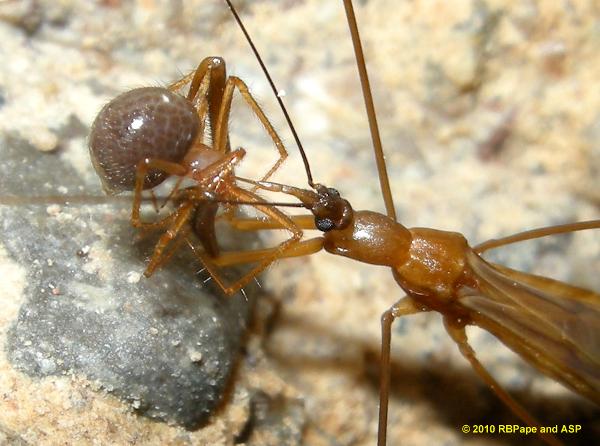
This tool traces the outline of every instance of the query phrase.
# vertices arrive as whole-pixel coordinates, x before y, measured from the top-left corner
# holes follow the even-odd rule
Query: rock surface
[[[598,217],[600,100],[597,8],[593,2],[466,0],[447,2],[361,1],[357,8],[399,219],[407,226],[426,226],[463,232],[473,244],[529,228]],[[322,253],[311,257],[280,261],[260,281],[281,305],[278,314],[265,328],[251,333],[233,380],[230,395],[204,428],[193,431],[143,419],[110,395],[95,391],[82,376],[29,378],[0,356],[0,430],[12,444],[102,443],[107,444],[252,444],[373,445],[377,427],[377,385],[380,314],[402,295],[388,271]],[[230,72],[244,78],[285,140],[291,156],[275,179],[303,187],[305,178],[289,132],[255,61],[221,1],[39,1],[0,3],[0,59],[11,61],[0,66],[0,131],[6,147],[36,148],[30,153],[21,152],[4,169],[29,195],[99,195],[99,184],[90,168],[85,142],[86,131],[101,106],[118,93],[141,85],[164,85],[191,69],[206,55],[224,56]],[[362,101],[341,3],[306,0],[302,2],[239,2],[240,12],[285,97],[318,181],[336,187],[358,209],[382,210]],[[538,444],[538,438],[513,434],[463,435],[462,424],[494,425],[520,423],[476,377],[445,333],[439,315],[426,313],[396,322],[394,332],[389,444]],[[561,437],[569,444],[589,444],[600,435],[599,411],[526,365],[489,334],[473,328],[468,335],[483,364],[545,425],[582,424],[583,433]],[[513,246],[493,254],[496,262],[599,290],[600,242],[596,231]],[[10,353],[6,335],[27,303],[23,290],[34,284],[30,272],[51,267],[19,264],[8,248],[16,240],[2,239],[0,270],[2,277],[1,342]],[[277,156],[263,130],[237,99],[232,116],[232,146],[244,146],[249,153],[239,174],[257,178]],[[2,210],[23,223],[38,218],[51,229],[62,214],[80,213],[80,207],[53,208],[37,214],[21,206]],[[123,270],[142,273],[144,260],[130,240],[126,206],[114,216],[117,233],[127,241],[122,255],[137,258],[137,267]],[[93,227],[108,227],[103,217],[115,213],[103,205],[82,220]],[[73,238],[72,250],[115,240]],[[58,247],[75,267],[89,265],[69,248]],[[185,268],[174,264],[160,273],[166,278]],[[269,305],[261,299],[258,314],[270,315]],[[50,289],[46,287],[45,301],[57,300]]]

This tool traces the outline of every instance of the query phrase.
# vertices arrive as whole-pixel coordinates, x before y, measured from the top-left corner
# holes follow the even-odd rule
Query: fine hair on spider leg
[[[99,113],[92,128],[89,144],[92,161],[107,193],[112,194],[127,190],[134,190],[131,224],[143,232],[164,230],[157,243],[144,274],[149,277],[169,260],[184,241],[190,246],[189,237],[193,232],[203,248],[192,251],[226,295],[231,295],[250,282],[283,252],[298,242],[303,234],[296,224],[276,207],[267,205],[255,192],[238,187],[233,172],[246,153],[242,147],[231,151],[228,133],[229,118],[233,95],[237,91],[262,125],[278,152],[278,159],[260,178],[265,181],[278,169],[288,154],[275,130],[241,79],[226,74],[225,61],[218,57],[206,57],[198,66],[196,70],[165,88],[155,87],[140,88],[121,94],[108,103]],[[220,275],[218,262],[221,254],[215,231],[215,222],[221,203],[242,202],[254,207],[257,211],[286,229],[292,235],[275,247],[271,254],[257,261],[255,266],[231,284]],[[169,201],[173,203],[172,212],[151,222],[143,221],[140,214],[143,191],[149,189],[152,196],[152,201],[157,212]],[[176,182],[160,207],[152,190],[168,177],[177,177]],[[235,227],[236,216],[234,208],[228,206],[222,216]],[[224,253],[230,258],[243,257],[244,251]],[[189,84],[187,95],[179,94]],[[206,135],[212,145],[207,145]],[[190,184],[184,187],[184,179]]]

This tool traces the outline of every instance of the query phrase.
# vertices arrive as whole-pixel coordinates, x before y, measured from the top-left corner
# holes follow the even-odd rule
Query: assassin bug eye
[[[335,225],[332,219],[328,218],[315,218],[315,224],[317,229],[323,232],[327,232],[335,228]]]

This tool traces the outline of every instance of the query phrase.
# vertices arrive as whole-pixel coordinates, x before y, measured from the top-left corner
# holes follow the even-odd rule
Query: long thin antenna
[[[385,160],[373,100],[367,71],[355,14],[351,0],[344,0],[344,5],[354,48],[357,65],[365,104],[366,108],[379,177],[382,192],[385,204],[387,215],[396,221],[396,215]]]
[[[230,0],[226,0],[227,3],[235,19],[245,36],[245,37],[260,65],[262,70],[266,77],[271,88],[274,93],[291,131],[298,147],[304,164],[309,186],[314,188],[314,183],[309,163],[307,157],[294,126],[272,78],[250,36],[242,22],[236,10]]]

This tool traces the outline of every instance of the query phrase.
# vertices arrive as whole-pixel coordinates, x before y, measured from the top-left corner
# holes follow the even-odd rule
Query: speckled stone
[[[129,404],[135,411],[156,419],[193,428],[205,422],[222,399],[237,357],[256,293],[256,286],[247,288],[245,296],[240,293],[225,299],[212,284],[202,284],[204,277],[194,274],[200,267],[192,255],[182,256],[148,279],[141,277],[146,256],[152,251],[155,238],[136,243],[136,232],[129,223],[129,207],[124,199],[121,204],[22,205],[17,213],[10,207],[0,207],[2,222],[2,241],[7,256],[25,269],[24,301],[16,321],[9,331],[6,346],[8,358],[18,369],[36,377],[82,374]],[[25,176],[19,179],[5,171],[35,152],[33,148],[13,140],[0,145],[5,162],[2,182],[3,192],[24,195],[20,185],[34,180]],[[61,182],[61,187],[74,188],[80,179],[74,171],[68,175],[55,153],[37,158],[44,163],[29,163],[37,184],[53,181],[56,168],[69,179]]]

